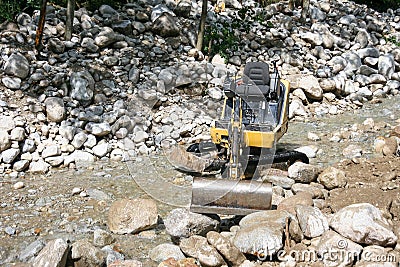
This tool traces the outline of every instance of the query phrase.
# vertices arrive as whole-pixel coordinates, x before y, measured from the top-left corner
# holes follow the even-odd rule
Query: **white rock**
[[[12,130],[10,135],[11,139],[11,140],[18,141],[19,141],[19,142],[24,140],[26,136],[25,131],[25,129],[21,127],[17,127]]]
[[[0,152],[1,152],[7,149],[11,146],[11,142],[10,137],[6,131],[2,130],[0,130]]]
[[[317,207],[312,207],[304,205],[296,205],[295,209],[299,223],[304,235],[307,237],[312,238],[320,236],[329,229],[329,225],[327,219]]]
[[[307,138],[312,141],[320,141],[321,139],[318,135],[312,132],[308,132],[308,134]]]
[[[136,143],[140,143],[145,141],[150,136],[144,131],[137,131],[135,134],[134,138],[134,142]]]
[[[333,167],[329,167],[323,171],[318,177],[317,181],[326,187],[326,188],[330,190],[339,187],[344,187],[347,183],[347,179],[344,171],[337,169]]]
[[[100,143],[102,144],[98,144],[92,148],[93,154],[101,158],[105,156],[109,151],[109,147],[110,148],[108,143]]]
[[[14,184],[13,187],[13,188],[17,190],[18,189],[20,189],[24,187],[25,186],[23,182],[18,182]]]
[[[295,162],[295,163],[288,167],[288,176],[298,182],[308,183],[312,182],[316,180],[319,172],[319,168],[315,166],[307,164],[300,162]]]
[[[44,159],[48,157],[57,156],[61,154],[61,151],[59,146],[57,145],[52,145],[45,147],[41,154],[42,158],[44,158]]]
[[[42,160],[38,160],[40,161],[34,161],[30,163],[29,168],[29,172],[34,173],[46,173],[48,170],[50,166],[49,164]]]
[[[4,150],[1,154],[3,162],[9,164],[13,162],[19,154],[20,152],[20,150],[16,148],[9,148],[11,149]]]

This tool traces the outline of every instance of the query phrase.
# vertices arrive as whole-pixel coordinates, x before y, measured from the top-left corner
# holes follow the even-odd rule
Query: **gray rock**
[[[390,246],[391,245],[396,244],[398,237],[393,233],[392,228],[388,221],[383,216],[381,211],[374,206],[368,203],[360,203],[356,204],[350,205],[339,210],[330,220],[330,226],[337,232],[343,236],[355,242],[363,244],[372,245]]]
[[[331,251],[336,251],[339,253],[345,252],[345,255],[350,255],[354,257],[354,258],[346,256],[347,257],[335,257],[337,258],[329,257],[323,257],[322,262],[323,260],[324,266],[352,266],[353,260],[360,256],[361,251],[364,250],[362,246],[350,240],[331,230],[328,230],[322,235],[318,244],[316,250],[320,255],[324,255],[324,253]]]
[[[24,79],[29,75],[30,67],[30,65],[28,61],[23,55],[19,53],[14,53],[16,54],[12,54],[5,64],[4,68],[4,72],[7,74],[11,75]]]
[[[98,52],[100,48],[96,44],[94,39],[87,37],[82,38],[81,47],[86,49],[86,51],[90,53],[94,53]]]
[[[107,5],[104,4],[99,7],[99,11],[101,15],[105,18],[111,18],[119,15],[117,11],[113,8],[111,6]]]
[[[88,138],[88,136],[87,134],[83,132],[78,132],[74,137],[71,143],[76,149],[77,149],[81,148],[84,143],[85,143]]]
[[[95,160],[95,156],[88,152],[79,150],[75,150],[73,153],[67,156],[65,156],[64,160],[64,164],[68,166],[70,163],[75,162],[75,163],[80,162],[94,162]]]
[[[177,16],[186,17],[184,18],[189,18],[190,16],[192,6],[192,2],[189,0],[180,0],[174,10],[174,12]]]
[[[112,28],[108,27],[103,27],[102,30],[95,39],[95,43],[98,47],[103,48],[108,46],[114,43],[123,39],[123,37],[115,33]]]
[[[48,157],[57,156],[61,155],[61,150],[59,146],[57,145],[52,145],[45,147],[41,154],[42,158],[44,158],[44,159]]]
[[[280,225],[276,224],[271,224],[267,222],[262,222],[257,224],[252,224],[249,226],[241,228],[238,230],[233,240],[233,244],[243,253],[255,255],[266,256],[271,256],[278,252],[283,246],[282,240],[284,227]]]
[[[364,48],[356,51],[356,52],[362,60],[363,59],[367,57],[378,58],[380,53],[379,54],[379,50],[375,48]]]
[[[68,140],[73,140],[76,130],[77,130],[76,127],[67,125],[63,125],[59,127],[59,133],[60,135]]]
[[[107,254],[106,259],[106,265],[109,267],[113,267],[111,266],[118,267],[124,267],[125,265],[124,266],[125,262],[128,266],[138,267],[142,267],[142,264],[139,262],[133,262],[132,261],[132,265],[128,265],[131,264],[131,263],[128,264],[128,261],[124,261],[125,257],[123,254],[114,250],[114,246],[108,245],[100,249],[103,251]]]
[[[2,81],[3,85],[9,89],[13,90],[17,90],[21,88],[21,84],[22,80],[20,78],[16,77],[5,77],[1,79],[3,80]]]
[[[345,68],[347,64],[347,60],[340,56],[334,56],[328,63],[328,65],[331,66],[333,75],[334,74],[336,74],[345,69]]]
[[[183,252],[190,257],[197,258],[202,266],[219,267],[226,264],[223,258],[217,251],[215,248],[208,244],[206,237],[195,235],[188,238],[182,239],[179,245]]]
[[[115,134],[119,129],[123,128],[127,129],[129,133],[134,129],[135,123],[129,116],[125,115],[123,115],[115,121],[111,128],[112,133]]]
[[[295,218],[290,213],[284,210],[268,210],[266,211],[254,212],[242,218],[239,224],[242,228],[248,227],[253,225],[257,225],[259,223],[265,223],[271,225],[278,225],[280,229],[284,227],[286,223],[286,219],[291,218]]]
[[[38,255],[38,253],[42,250],[45,245],[43,241],[39,239],[38,239],[29,244],[27,247],[22,250],[18,256],[18,259],[23,262],[27,262],[34,257]]]
[[[1,152],[7,149],[11,146],[11,140],[9,134],[6,132],[8,131],[0,130],[0,152]]]
[[[33,260],[33,266],[50,266],[61,267],[66,265],[67,256],[68,252],[68,246],[67,242],[61,239],[56,239],[48,242],[45,247],[41,250],[37,257]]]
[[[111,231],[118,234],[135,233],[155,227],[157,224],[158,215],[157,206],[154,200],[148,199],[123,199],[114,202],[110,208],[108,214],[108,226]]]
[[[169,258],[173,258],[178,261],[179,260],[186,258],[180,249],[179,246],[167,243],[163,243],[155,247],[149,252],[149,258],[156,262],[161,262]]]
[[[278,186],[279,186],[285,189],[290,189],[295,182],[293,179],[289,178],[286,176],[268,175],[264,176],[262,176],[263,181],[266,181]]]
[[[57,97],[50,97],[45,100],[44,104],[46,109],[47,119],[52,122],[61,122],[64,118],[66,114],[64,103],[62,99]]]
[[[368,32],[364,29],[360,29],[357,34],[354,40],[355,42],[360,44],[361,48],[363,48],[367,47],[370,38],[371,38]]]
[[[305,41],[309,43],[314,46],[318,46],[322,45],[323,41],[322,39],[322,35],[318,33],[315,33],[307,31],[308,32],[302,32],[300,35],[301,38]]]
[[[362,65],[358,70],[358,73],[362,75],[369,76],[373,74],[377,74],[378,72],[377,70],[370,67],[366,65]]]
[[[134,85],[138,83],[140,76],[140,70],[138,68],[134,67],[130,69],[128,74],[128,78]]]
[[[140,143],[146,141],[149,136],[146,132],[142,131],[137,131],[135,134],[134,138],[134,142],[136,143]]]
[[[222,255],[227,262],[229,266],[238,266],[242,264],[246,259],[246,258],[243,253],[241,253],[239,249],[234,246],[229,239],[223,236],[220,233],[213,231],[207,233],[207,239],[210,244]]]
[[[44,161],[42,160],[38,160],[40,161],[34,161],[29,164],[29,172],[34,173],[42,173],[42,174],[46,173],[49,169],[50,165]]]
[[[178,208],[171,211],[164,220],[164,224],[167,232],[175,239],[186,238],[192,235],[198,234],[199,235],[204,235],[208,232],[212,230],[217,230],[219,226],[219,222],[216,220],[204,215],[193,213],[186,209],[182,208]]]
[[[61,165],[64,161],[65,160],[64,156],[60,155],[62,156],[56,156],[48,157],[44,160],[48,163],[53,167],[55,167]]]
[[[0,116],[0,130],[6,131],[8,132],[15,128],[15,122],[13,118],[14,117],[8,116]]]
[[[320,236],[329,229],[328,221],[322,213],[317,207],[313,207],[302,205],[296,205],[295,209],[299,223],[303,233],[307,237],[312,238]]]
[[[111,199],[111,197],[106,193],[100,190],[94,188],[90,188],[86,190],[86,191],[89,197],[90,197],[98,201],[110,201]]]
[[[11,132],[10,136],[11,140],[20,142],[24,140],[26,136],[25,131],[25,129],[21,127],[15,127]]]
[[[326,187],[329,190],[339,187],[344,187],[347,183],[347,179],[344,171],[337,169],[333,167],[329,167],[323,171],[318,177],[317,181]]]
[[[97,141],[95,136],[91,134],[90,133],[87,137],[87,139],[85,143],[84,144],[85,147],[91,148],[96,145]]]
[[[22,153],[28,153],[26,152],[33,153],[35,151],[36,147],[36,146],[33,140],[29,139],[26,139],[24,142],[22,149]]]
[[[2,161],[7,164],[9,164],[13,162],[17,157],[20,153],[20,150],[17,148],[10,148],[5,150],[1,153],[2,159]]]
[[[156,19],[153,23],[152,31],[156,34],[157,34],[163,37],[172,37],[177,36],[180,34],[180,30],[177,24],[177,20],[175,17],[168,13],[164,13]]]
[[[352,144],[343,149],[342,155],[346,157],[346,158],[350,158],[349,159],[361,157],[362,153],[362,150],[358,145]]]
[[[111,132],[111,128],[109,124],[110,123],[104,122],[102,123],[88,123],[85,128],[85,130],[92,134],[96,136],[103,136],[107,135]]]
[[[65,47],[65,46],[64,42],[57,38],[53,38],[55,37],[48,39],[48,47],[50,50],[51,51],[55,53],[60,54],[64,53]]]
[[[142,33],[146,31],[146,26],[142,23],[138,21],[134,21],[132,24],[133,28],[134,29],[140,33]]]
[[[94,86],[95,82],[93,78],[90,73],[86,70],[78,72],[71,73],[71,79],[70,77],[71,91],[70,96],[74,99],[79,101],[82,105],[87,105],[91,103],[93,99],[94,93]]]
[[[391,78],[395,71],[395,63],[394,58],[392,54],[387,54],[379,57],[378,65],[378,69],[379,73],[388,78],[391,79]]]
[[[103,142],[105,143],[98,144],[92,148],[93,153],[98,157],[102,158],[103,157],[108,153],[111,148],[107,142]]]
[[[288,176],[293,179],[297,182],[309,183],[315,181],[320,171],[318,167],[300,162],[295,162],[295,163],[288,167]]]
[[[356,53],[352,52],[347,52],[342,55],[345,60],[346,60],[347,64],[344,70],[347,73],[353,72],[359,69],[362,64],[361,58]]]
[[[96,229],[94,232],[93,239],[93,243],[95,246],[102,247],[109,245],[114,242],[114,239],[110,233],[104,230],[100,229]]]
[[[22,160],[15,162],[13,165],[13,169],[16,171],[20,172],[25,170],[29,167],[30,161],[28,160]]]
[[[132,22],[129,20],[123,20],[113,23],[112,26],[113,30],[124,35],[131,35],[132,33]]]
[[[74,261],[74,266],[82,266],[80,267],[89,266],[102,266],[105,264],[106,260],[106,253],[98,248],[94,246],[89,242],[86,240],[78,240],[72,244],[71,253],[71,257]]]

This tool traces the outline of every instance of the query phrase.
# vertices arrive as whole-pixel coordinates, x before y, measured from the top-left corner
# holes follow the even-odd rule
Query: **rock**
[[[296,151],[300,152],[304,154],[310,159],[310,158],[314,158],[316,157],[316,153],[318,150],[319,149],[315,146],[311,146],[313,145],[309,146],[303,146],[295,149],[295,151]]]
[[[18,53],[15,53],[11,55],[7,61],[4,66],[4,72],[7,74],[11,75],[24,79],[29,75],[30,67],[30,65],[28,61],[22,54]]]
[[[4,130],[0,130],[0,152],[1,152],[7,149],[11,146],[11,142],[9,134],[5,131]]]
[[[93,239],[93,243],[95,246],[102,247],[109,245],[114,242],[114,239],[110,233],[104,230],[100,229],[96,229],[94,232]],[[80,188],[79,189],[81,192]]]
[[[75,163],[80,162],[94,162],[95,160],[95,156],[88,152],[79,150],[75,150],[74,152],[64,158],[64,164],[68,166],[70,163],[75,162]]]
[[[66,113],[63,100],[61,98],[55,97],[50,97],[45,100],[44,104],[46,109],[47,119],[52,122],[61,122],[65,117]]]
[[[278,225],[278,226],[283,228],[285,226],[287,218],[294,218],[291,214],[286,211],[282,210],[268,210],[266,211],[254,212],[242,218],[239,224],[242,228],[247,227],[248,227],[254,224],[255,225],[259,223],[266,223],[270,225]]]
[[[172,258],[170,258],[162,262],[157,266],[160,267],[198,267],[198,265],[196,259],[192,258],[186,258],[178,261]]]
[[[32,262],[33,266],[64,266],[66,265],[68,250],[68,243],[61,239],[56,239],[48,242],[45,247],[41,250],[37,257]]]
[[[342,153],[345,157],[350,159],[355,158],[361,157],[362,153],[362,149],[357,145],[351,144],[344,149]]]
[[[26,170],[29,166],[30,161],[28,160],[19,160],[21,161],[16,161],[13,165],[13,169],[16,171],[20,172]]]
[[[149,258],[156,262],[161,262],[167,260],[168,258],[172,258],[178,261],[185,258],[184,254],[182,252],[179,247],[179,246],[167,243],[163,243],[155,247],[149,252]]]
[[[81,47],[86,49],[87,52],[92,53],[96,53],[100,49],[99,46],[97,46],[94,39],[87,37],[82,38]]]
[[[1,154],[3,163],[9,164],[13,162],[17,157],[20,153],[20,150],[17,148],[10,148],[6,150],[4,150]]]
[[[110,208],[108,214],[108,221],[107,225],[111,231],[118,234],[137,233],[141,231],[153,228],[157,225],[158,216],[157,205],[153,200],[149,199],[135,199],[131,200],[127,199],[123,199],[114,202]]]
[[[49,50],[55,53],[60,54],[64,53],[65,47],[65,46],[64,42],[57,38],[50,38],[48,41],[48,46]]]
[[[309,139],[307,140],[316,141],[320,141],[321,139],[317,134],[310,132],[308,132],[307,138]]]
[[[13,187],[16,191],[17,190],[23,188],[25,186],[23,182],[18,182],[14,184]]]
[[[262,175],[262,180],[265,181],[272,183],[274,185],[280,186],[281,187],[285,189],[290,189],[295,182],[293,179],[289,178],[286,176],[268,175]]]
[[[94,94],[94,86],[95,82],[93,78],[90,73],[86,70],[78,72],[73,72],[71,75],[70,81],[71,87],[71,91],[70,96],[74,99],[78,101],[83,105],[88,105],[92,102]]]
[[[379,73],[388,78],[390,80],[395,71],[395,62],[392,54],[387,54],[379,57],[378,65],[378,69]]]
[[[55,167],[61,165],[64,161],[64,156],[55,156],[51,157],[48,157],[44,160],[52,166]]]
[[[15,127],[11,132],[10,136],[11,140],[20,142],[24,140],[26,136],[25,131],[25,129],[21,127]]]
[[[97,36],[95,39],[95,45],[99,46],[97,47],[103,48],[109,46],[114,43],[123,39],[123,37],[118,35],[114,32],[112,28],[108,27],[103,27],[101,31]]]
[[[77,149],[79,149],[85,143],[88,138],[88,136],[87,134],[83,132],[79,132],[74,136],[72,141],[71,144]]]
[[[34,257],[42,250],[45,245],[42,240],[38,239],[39,240],[36,240],[31,243],[19,253],[18,258],[19,260],[23,262],[27,262]]]
[[[134,67],[130,69],[128,74],[128,78],[133,84],[137,84],[139,80],[140,76],[140,70],[138,68]]]
[[[61,125],[59,128],[59,133],[60,135],[68,140],[73,140],[76,130],[77,130],[76,127],[67,125]]]
[[[308,75],[303,77],[298,81],[298,88],[302,88],[306,95],[306,96],[313,100],[318,100],[316,101],[322,100],[323,96],[323,91],[319,84],[318,79],[316,78],[312,75]]]
[[[301,205],[296,205],[295,208],[299,224],[303,232],[306,237],[312,238],[320,236],[329,229],[328,221],[321,211],[316,207]]]
[[[371,267],[374,265],[381,265],[389,267],[396,267],[397,264],[398,266],[398,260],[397,260],[400,255],[399,253],[394,250],[389,250],[386,248],[379,246],[374,245],[370,246],[364,247],[360,256],[360,260],[358,261],[357,262],[355,266],[360,267]],[[377,262],[381,262],[382,263],[377,263]]]
[[[108,266],[106,267],[143,267],[143,265],[140,261],[136,260],[118,260],[106,265]]]
[[[333,167],[329,167],[323,171],[318,177],[317,181],[326,187],[329,190],[339,187],[344,187],[347,183],[347,179],[344,171],[337,169]]]
[[[300,162],[295,162],[295,163],[288,167],[288,176],[293,179],[297,182],[309,183],[315,181],[320,171],[318,167]]]
[[[92,134],[96,136],[103,136],[108,135],[111,131],[111,127],[108,122],[96,123],[90,122],[85,126],[85,130]]]
[[[357,50],[356,52],[362,60],[363,59],[367,57],[378,58],[380,54],[379,50],[376,48],[371,47],[369,48],[365,48]]]
[[[337,258],[329,257],[323,257],[322,260],[324,262],[324,266],[351,266],[353,260],[359,257],[361,252],[364,248],[362,246],[350,240],[331,230],[327,230],[321,237],[316,248],[316,250],[320,255],[324,255],[324,253],[336,251],[338,253],[345,253],[345,255],[351,255],[351,257],[345,256],[347,257],[335,257]]]
[[[293,196],[286,198],[280,202],[277,208],[277,210],[282,210],[286,211],[290,213],[294,216],[296,215],[296,211],[295,209],[296,205],[308,206],[312,207],[313,205],[313,198],[312,200],[313,195],[309,192],[299,192],[299,193]]]
[[[323,186],[318,184],[321,187],[317,187],[316,183],[312,185],[310,184],[295,183],[291,188],[294,193],[297,194],[301,192],[307,192],[311,194],[313,198],[324,198],[328,195],[328,191],[325,189],[323,189]]]
[[[40,161],[34,161],[29,164],[29,172],[34,173],[41,173],[43,174],[47,172],[50,166],[49,164],[42,160],[38,160]]]
[[[218,253],[216,249],[209,245],[206,238],[198,235],[193,235],[188,238],[182,239],[179,246],[183,252],[187,255],[191,257],[197,258],[202,266],[206,266],[213,267],[213,266],[218,267],[226,264],[222,256]]]
[[[17,90],[21,88],[21,84],[22,80],[20,78],[16,77],[3,77],[1,81],[2,81],[3,85],[9,89],[13,90]]]
[[[161,36],[164,37],[174,37],[179,35],[180,34],[180,30],[177,24],[177,21],[175,17],[168,13],[164,13],[156,19],[153,23],[152,31],[156,34]]]
[[[108,143],[104,142],[105,143],[98,144],[92,148],[93,154],[100,158],[104,157],[109,151],[110,149],[108,148],[110,148]]]
[[[149,136],[146,132],[142,131],[139,131],[135,133],[134,140],[135,143],[140,143],[145,141]]]
[[[45,147],[41,154],[42,158],[44,158],[44,159],[48,157],[57,156],[61,155],[61,151],[59,146],[57,145],[52,145]]]
[[[392,230],[392,228],[387,220],[382,216],[382,212],[374,206],[368,203],[362,203],[350,205],[339,210],[330,220],[330,226],[337,232],[343,236],[355,242],[363,244],[372,245],[390,246],[396,243],[398,239]]]
[[[175,9],[174,8],[174,13],[178,16],[189,18],[190,16],[192,5],[191,1],[187,0],[180,0],[177,5]]]
[[[164,220],[164,224],[167,232],[174,239],[186,238],[192,235],[204,235],[208,232],[212,230],[217,230],[219,226],[219,221],[216,220],[204,215],[193,213],[186,209],[182,208],[178,208],[171,211]]]
[[[242,254],[238,248],[237,248],[231,243],[229,239],[223,236],[219,233],[214,231],[211,231],[207,233],[207,239],[210,244],[222,255],[227,262],[229,266],[238,266],[246,260],[246,257]]]
[[[71,257],[74,262],[74,266],[78,267],[97,266],[102,266],[105,264],[106,256],[105,252],[94,246],[89,242],[86,240],[78,240],[72,244],[71,255]]]
[[[99,10],[100,14],[105,18],[111,18],[115,16],[118,16],[118,12],[115,9],[108,5],[104,4],[100,6],[98,10]]]
[[[238,230],[233,240],[233,244],[243,253],[262,256],[271,256],[276,253],[281,249],[283,245],[282,240],[284,227],[280,225],[276,224],[271,224],[267,222],[262,222],[257,224],[252,224],[246,227],[243,227]]]
[[[8,132],[15,128],[15,122],[13,117],[9,116],[0,116],[0,131],[4,131]]]

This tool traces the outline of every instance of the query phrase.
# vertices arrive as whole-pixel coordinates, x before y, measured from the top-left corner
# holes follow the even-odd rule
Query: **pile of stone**
[[[349,1],[312,1],[308,20],[304,23],[299,20],[301,10],[289,11],[283,3],[272,4],[264,9],[255,7],[255,2],[245,1],[251,10],[262,15],[262,19],[247,18],[241,25],[251,27],[251,32],[241,34],[237,51],[226,51],[230,57],[227,65],[217,56],[212,59],[212,63],[204,63],[202,53],[194,49],[196,32],[201,6],[195,1],[165,1],[141,0],[125,5],[118,11],[105,4],[93,13],[81,8],[75,12],[74,35],[70,41],[63,40],[66,10],[48,6],[44,36],[44,48],[39,53],[33,49],[38,13],[31,16],[24,13],[18,15],[15,23],[4,23],[1,28],[0,41],[1,66],[0,119],[0,170],[15,175],[22,171],[47,172],[51,167],[64,166],[73,167],[80,162],[102,159],[124,160],[139,154],[147,154],[178,142],[205,139],[212,119],[216,118],[223,96],[221,88],[227,74],[234,74],[248,61],[268,61],[278,59],[282,76],[291,82],[292,88],[289,116],[296,119],[340,113],[361,106],[363,102],[397,94],[400,87],[399,65],[400,61],[400,49],[390,41],[399,37],[400,21],[400,10],[381,13]],[[216,25],[222,21],[237,20],[238,8],[228,8],[220,14],[209,11],[209,22]]]
[[[23,262],[29,262],[28,266],[65,266],[67,261],[75,266],[148,266],[142,260],[126,257],[123,252],[115,250],[115,237],[119,235],[139,234],[148,230],[156,228],[169,234],[171,241],[154,246],[147,252],[153,266],[165,267],[180,266],[190,267],[199,266],[226,266],[249,267],[272,266],[295,266],[303,264],[318,264],[318,266],[370,266],[371,262],[379,261],[387,266],[396,266],[400,257],[400,226],[398,222],[400,215],[398,207],[372,199],[367,195],[352,196],[353,204],[340,203],[333,199],[338,190],[351,190],[356,188],[347,188],[349,180],[344,171],[331,166],[321,171],[318,167],[296,162],[287,172],[264,173],[263,178],[273,183],[273,210],[256,212],[244,217],[229,217],[221,218],[216,215],[210,216],[192,213],[185,208],[172,209],[161,221],[159,217],[157,204],[154,200],[142,198],[117,200],[111,206],[108,212],[107,229],[95,229],[91,240],[78,240],[69,245],[65,239],[56,239],[46,242],[36,240],[20,252],[18,259]],[[392,179],[397,179],[395,174]]]

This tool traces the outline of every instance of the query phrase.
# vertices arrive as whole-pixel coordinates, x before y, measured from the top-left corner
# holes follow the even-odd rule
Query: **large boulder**
[[[156,226],[158,218],[158,213],[157,206],[154,200],[150,199],[120,199],[122,200],[115,201],[110,208],[108,214],[108,227],[113,233],[122,234],[137,233],[144,230],[150,229]]]
[[[173,37],[178,36],[180,32],[179,28],[177,24],[177,20],[175,17],[168,13],[164,13],[156,19],[153,23],[152,31],[156,34],[157,34],[163,37]]]
[[[4,69],[5,73],[11,75],[24,79],[29,75],[30,67],[30,65],[28,61],[23,55],[19,53],[16,53],[11,55],[5,64]]]
[[[33,260],[33,266],[50,266],[61,267],[66,266],[67,257],[68,253],[68,249],[69,247],[67,242],[62,239],[56,239],[48,242],[45,247],[41,250],[37,257]]]
[[[372,245],[390,246],[396,244],[398,238],[393,232],[392,228],[388,221],[383,216],[381,211],[374,206],[368,203],[360,203],[347,206],[338,211],[330,220],[330,226],[337,232],[343,236],[355,242],[363,244]]]
[[[92,102],[94,94],[94,88],[95,82],[91,74],[86,70],[83,71],[75,72],[71,74],[70,82],[71,86],[71,91],[70,96],[84,105],[88,105]]]
[[[217,230],[219,226],[219,221],[210,217],[203,215],[191,212],[187,209],[182,208],[178,208],[171,211],[168,215],[164,220],[164,224],[166,228],[166,230],[171,236],[174,240],[178,240],[181,238],[186,238],[192,235],[206,235],[206,233],[213,230]]]

